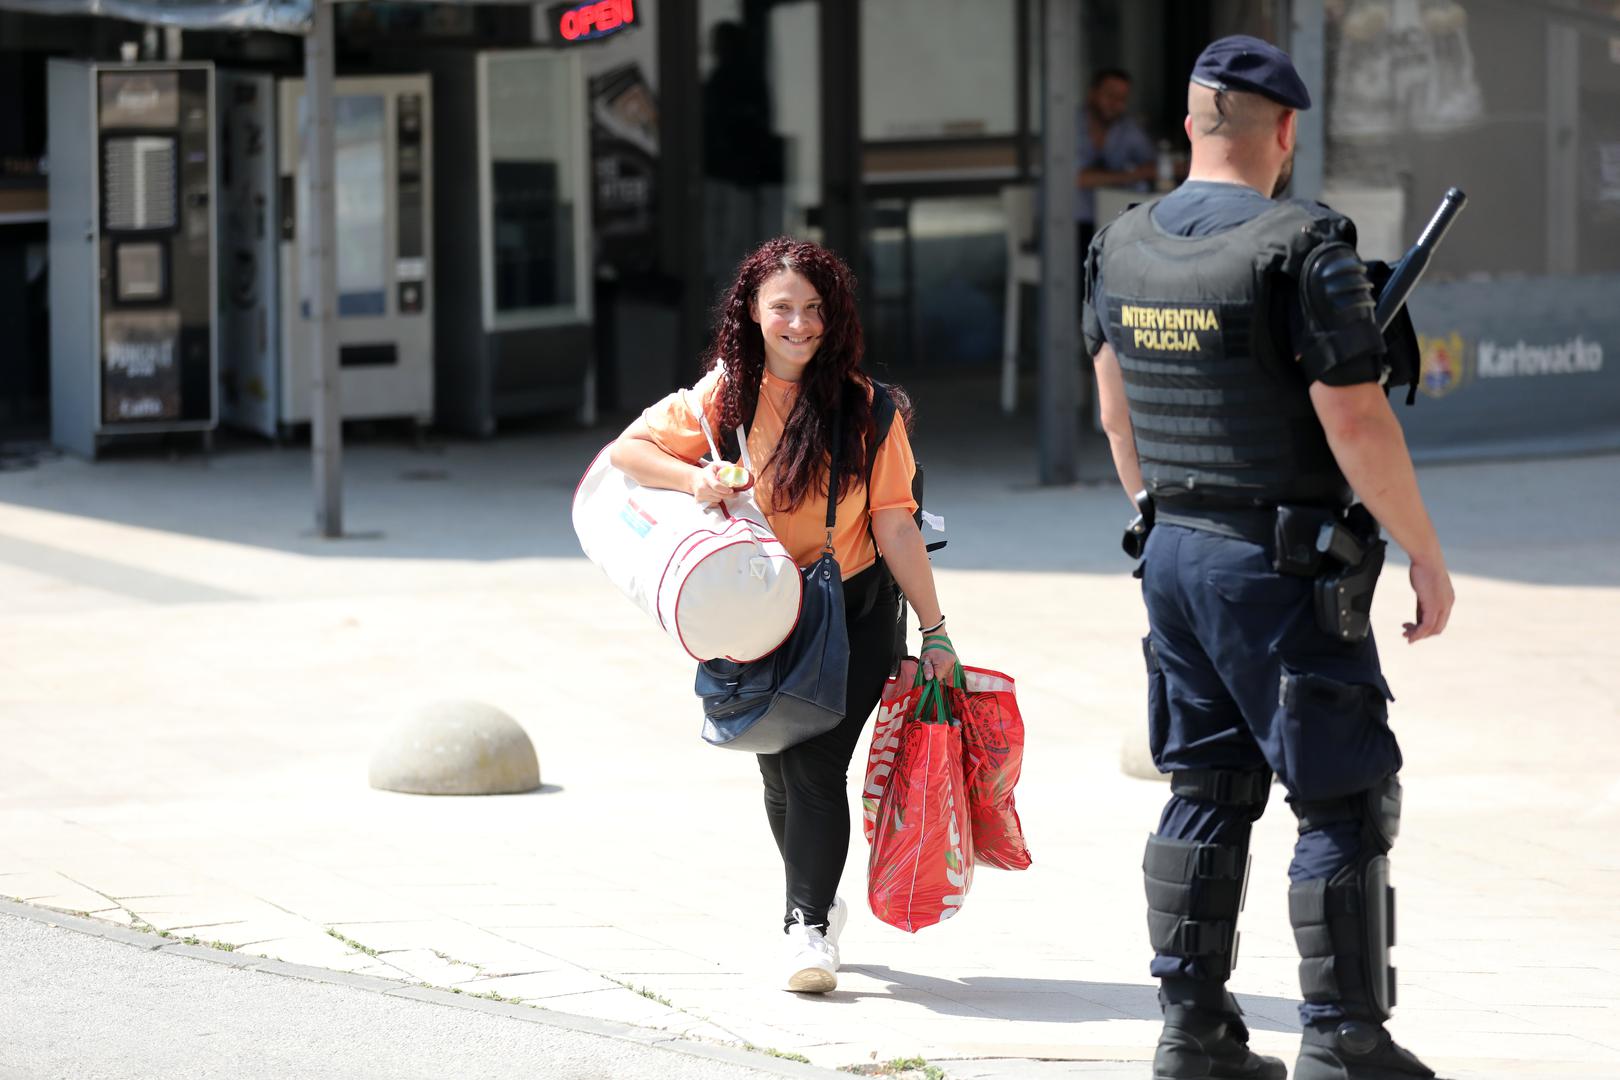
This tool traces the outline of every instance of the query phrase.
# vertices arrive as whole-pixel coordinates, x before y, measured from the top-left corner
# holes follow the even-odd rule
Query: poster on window
[[[655,93],[638,64],[632,61],[593,76],[589,82],[593,195],[593,219],[598,242],[598,265],[612,268],[621,276],[648,272],[658,259],[655,221],[658,156],[658,105]]]
[[[1331,139],[1385,139],[1401,133],[1440,134],[1478,124],[1484,117],[1485,105],[1469,35],[1469,12],[1454,0],[1349,0],[1329,6],[1332,97],[1326,114]]]

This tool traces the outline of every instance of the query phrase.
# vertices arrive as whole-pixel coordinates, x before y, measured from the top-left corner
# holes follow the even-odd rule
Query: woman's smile
[[[814,357],[820,345],[824,323],[823,300],[812,284],[801,275],[791,270],[782,270],[762,283],[755,301],[753,315],[760,326],[765,348],[767,369],[774,375],[788,381],[797,381],[803,370]]]

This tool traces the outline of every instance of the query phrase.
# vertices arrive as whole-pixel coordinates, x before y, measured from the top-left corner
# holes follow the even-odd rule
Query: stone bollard
[[[483,795],[523,793],[540,787],[539,763],[531,741],[517,721],[490,705],[471,701],[447,701],[428,706],[410,721],[387,735],[372,756],[369,772],[369,786],[383,790],[430,795]]]
[[[1123,773],[1134,778],[1169,781],[1168,774],[1160,773],[1154,763],[1151,754],[1146,724],[1136,724],[1126,731],[1121,742],[1120,766]]]

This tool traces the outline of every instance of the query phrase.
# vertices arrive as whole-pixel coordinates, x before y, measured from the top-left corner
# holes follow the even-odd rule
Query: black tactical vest
[[[1283,203],[1236,228],[1206,237],[1180,237],[1163,231],[1151,221],[1150,206],[1138,206],[1111,223],[1102,242],[1101,271],[1108,321],[1107,335],[1119,359],[1146,490],[1161,504],[1241,508],[1289,503],[1347,506],[1352,496],[1312,408],[1287,332],[1287,305],[1298,305],[1298,271],[1306,256],[1322,242],[1354,238],[1349,221],[1315,204]]]

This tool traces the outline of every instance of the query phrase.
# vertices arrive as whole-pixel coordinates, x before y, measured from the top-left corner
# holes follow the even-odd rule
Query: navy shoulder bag
[[[827,542],[819,559],[804,571],[803,603],[799,620],[786,642],[773,653],[743,665],[720,658],[700,663],[694,689],[702,701],[705,717],[701,736],[712,745],[755,753],[776,753],[835,728],[843,719],[846,707],[849,648],[841,571],[833,550],[841,434],[841,411],[833,420],[826,518]]]

